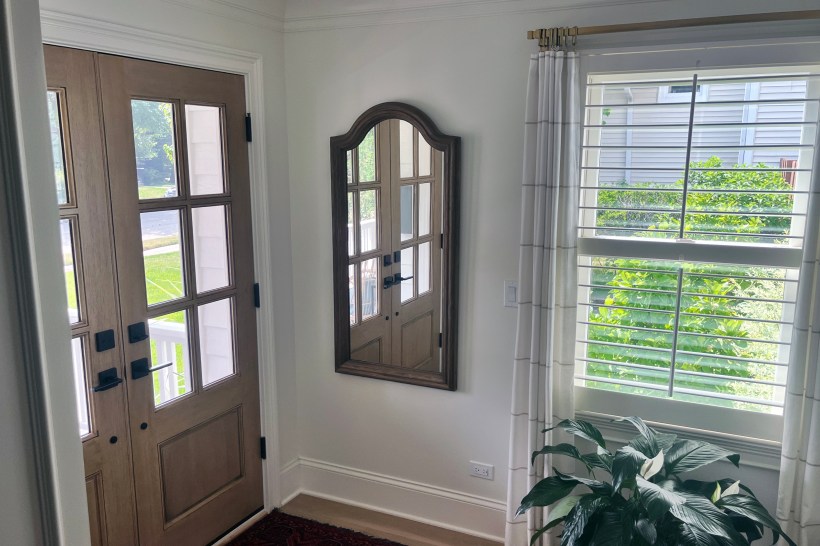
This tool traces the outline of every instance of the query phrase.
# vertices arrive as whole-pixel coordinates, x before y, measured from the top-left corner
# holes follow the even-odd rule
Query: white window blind
[[[579,299],[576,384],[585,387],[777,414],[782,412],[793,315],[817,133],[820,76],[804,69],[762,69],[741,70],[590,76],[587,85],[579,231]],[[670,89],[687,90],[685,101],[668,101]]]

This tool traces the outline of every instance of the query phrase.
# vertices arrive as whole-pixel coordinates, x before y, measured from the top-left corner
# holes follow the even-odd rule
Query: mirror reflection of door
[[[378,123],[356,148],[347,152],[348,262],[351,359],[416,370],[439,371],[441,367],[440,340],[441,326],[442,152],[434,149],[411,123],[396,118]]]

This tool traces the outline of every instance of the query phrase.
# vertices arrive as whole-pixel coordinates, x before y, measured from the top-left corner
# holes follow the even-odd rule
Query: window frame
[[[613,80],[628,74],[647,73],[647,79],[675,78],[680,70],[700,70],[721,69],[725,70],[757,68],[762,69],[795,67],[816,73],[820,71],[820,44],[785,44],[763,40],[752,42],[726,42],[693,47],[667,48],[663,51],[655,51],[647,47],[630,48],[614,53],[613,49],[591,50],[582,55],[580,66],[580,80],[583,84],[582,108],[587,102],[586,85],[590,76],[612,76]],[[778,415],[609,391],[576,385],[574,389],[576,402],[576,412],[580,415],[638,415],[651,421],[690,430],[745,437],[755,442],[774,443],[781,441],[783,417]],[[691,242],[684,245],[664,245],[670,259],[684,261],[679,251],[701,243]],[[613,245],[630,245],[633,241],[607,240],[595,243],[602,249],[606,245],[612,253]],[[579,236],[579,255],[591,253]],[[818,224],[818,218],[807,218],[806,232]],[[576,342],[576,358],[583,357],[584,344]],[[792,248],[784,248],[785,253],[790,254],[789,263],[797,262]],[[708,84],[698,91],[696,99],[708,92]],[[661,253],[636,257],[663,259]],[[692,94],[681,93],[689,102]],[[715,252],[720,252],[720,245],[714,245]],[[820,141],[815,146],[820,153]],[[771,252],[771,247],[766,247],[764,252]]]

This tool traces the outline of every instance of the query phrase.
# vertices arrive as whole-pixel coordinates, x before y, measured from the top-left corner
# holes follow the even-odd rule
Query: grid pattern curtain
[[[815,152],[812,185],[804,247],[804,258],[800,273],[801,282],[798,291],[785,403],[780,478],[778,496],[777,517],[785,532],[800,545],[820,544],[820,375],[817,370],[820,357],[820,232],[820,153]]]
[[[541,526],[545,512],[535,509],[516,519],[515,514],[521,500],[535,483],[544,477],[545,464],[541,458],[534,468],[530,463],[531,453],[549,443],[572,442],[571,438],[556,438],[557,434],[545,435],[542,431],[562,419],[574,417],[573,386],[577,289],[577,268],[576,245],[578,218],[580,131],[580,94],[578,57],[574,52],[550,51],[533,55],[530,62],[526,105],[524,162],[522,186],[521,236],[518,280],[519,292],[517,333],[514,358],[506,532],[505,544],[509,546],[527,544],[533,531]]]

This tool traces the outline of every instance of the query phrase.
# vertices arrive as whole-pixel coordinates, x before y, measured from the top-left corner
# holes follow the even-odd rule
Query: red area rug
[[[240,536],[229,544],[229,546],[401,546],[400,544],[387,540],[370,537],[364,534],[302,518],[286,514],[276,510],[261,520]]]

